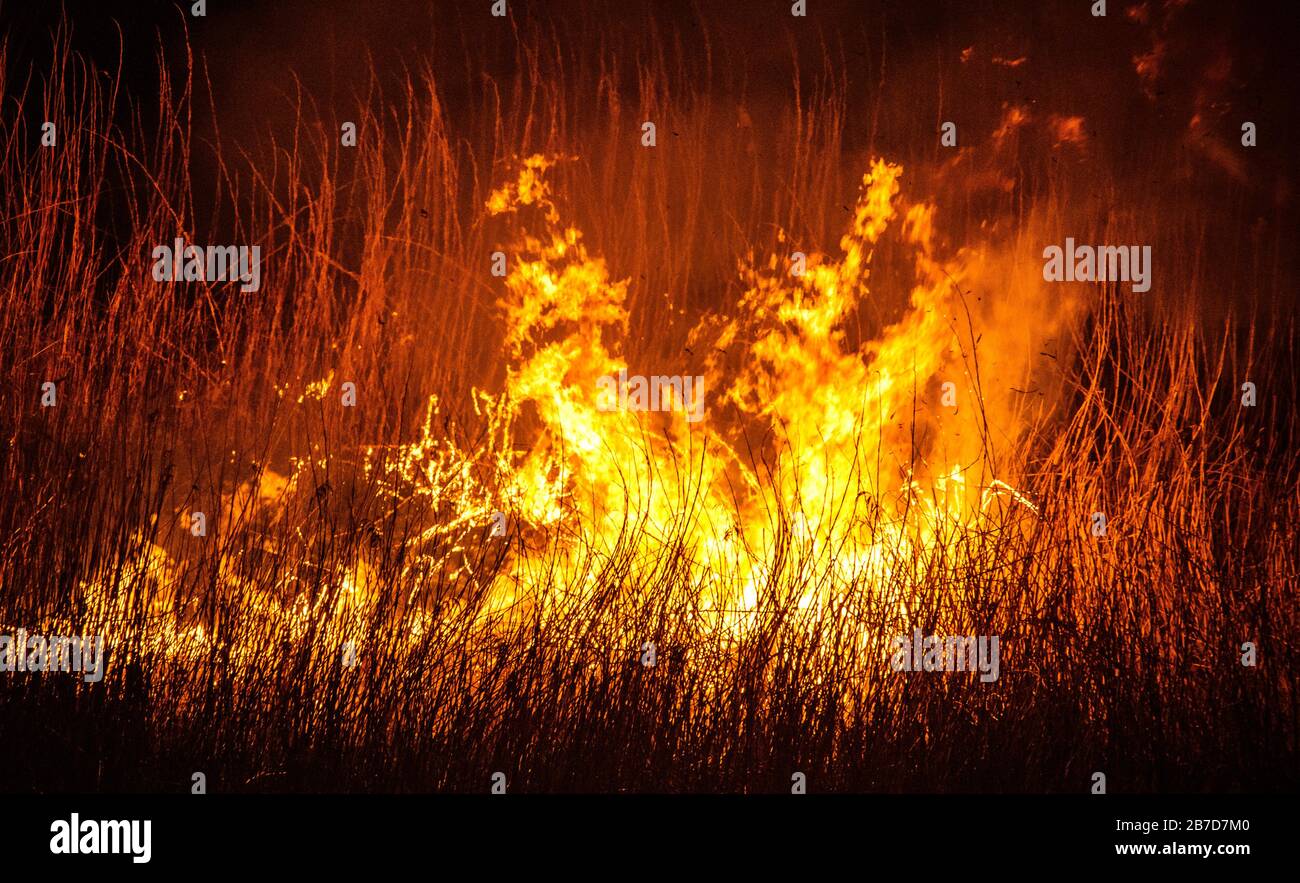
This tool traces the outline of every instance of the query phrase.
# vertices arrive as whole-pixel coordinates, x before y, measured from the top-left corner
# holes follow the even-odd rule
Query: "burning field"
[[[1287,90],[1263,13],[1233,15],[1195,0],[1050,4],[1042,16],[781,3],[745,14],[690,5],[492,4],[375,13],[325,9],[273,63],[249,67],[294,13],[166,7],[132,13],[108,53],[82,49],[75,14],[30,38],[16,25],[0,64],[0,744],[46,746],[39,754],[0,752],[4,790],[107,791],[1070,792],[1265,791],[1299,786],[1300,560],[1294,168]]]

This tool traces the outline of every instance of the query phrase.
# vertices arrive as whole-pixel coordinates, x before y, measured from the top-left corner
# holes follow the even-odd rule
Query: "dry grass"
[[[504,770],[512,790],[787,791],[793,770],[807,772],[812,790],[1084,791],[1094,770],[1106,771],[1113,791],[1294,788],[1299,717],[1292,659],[1299,652],[1296,326],[1278,302],[1285,282],[1252,266],[1262,306],[1221,323],[1101,288],[1062,338],[1052,379],[1061,394],[998,458],[1012,464],[1041,511],[1029,529],[1020,514],[944,541],[921,579],[900,570],[896,586],[859,586],[810,620],[795,613],[794,588],[810,580],[788,530],[766,551],[772,572],[749,631],[729,636],[703,631],[685,532],[649,562],[631,539],[589,562],[597,589],[573,607],[560,576],[543,570],[563,525],[492,541],[485,528],[458,540],[475,572],[410,563],[452,561],[451,543],[418,535],[449,516],[436,496],[391,497],[362,463],[417,438],[427,396],[436,391],[445,407],[437,432],[472,451],[487,431],[471,407],[471,387],[500,388],[505,372],[490,255],[504,233],[480,208],[522,155],[580,155],[556,168],[556,192],[618,278],[629,278],[629,336],[644,359],[674,360],[695,321],[734,299],[738,256],[773,251],[777,225],[810,242],[833,243],[862,167],[841,148],[850,109],[830,61],[754,132],[677,57],[616,64],[618,53],[527,35],[514,79],[478,81],[452,119],[431,76],[413,76],[405,93],[356,118],[362,150],[339,148],[336,119],[305,102],[295,135],[272,153],[222,154],[211,216],[196,217],[189,120],[203,88],[186,77],[163,83],[158,126],[123,131],[112,87],[64,50],[44,86],[5,83],[0,133],[0,431],[0,622],[6,630],[109,620],[110,666],[102,684],[9,676],[0,687],[0,744],[48,745],[52,751],[3,753],[0,778],[9,788],[179,791],[202,769],[214,790],[486,790],[491,772]],[[925,628],[1003,636],[1001,680],[894,674],[855,640],[890,621],[886,598],[902,597]],[[179,234],[188,241],[261,245],[263,290],[248,296],[223,286],[153,284],[146,255]],[[484,616],[485,584],[529,542],[539,601],[525,616]],[[248,490],[295,458],[307,460],[297,489],[271,502]],[[329,372],[358,383],[359,408],[300,394]],[[202,624],[207,640],[200,655],[175,654],[147,638]],[[343,599],[359,561],[369,574],[375,603],[355,608]],[[899,304],[865,306],[854,336],[870,340]],[[1066,214],[1070,187],[1059,182],[1034,194],[1046,216]],[[369,635],[360,668],[339,665],[339,635]],[[206,539],[191,538],[180,518],[192,508],[214,512]],[[59,148],[40,150],[33,120],[61,119]],[[412,642],[391,625],[427,613],[428,633]],[[659,120],[659,151],[638,147],[640,120]],[[1111,517],[1105,539],[1087,533],[1087,514],[1101,508]],[[657,643],[659,664],[643,668],[632,636]],[[1238,387],[1247,378],[1262,390],[1257,408],[1240,408]],[[40,384],[58,383],[58,407],[39,408]],[[1259,643],[1259,667],[1238,664],[1244,640]],[[149,566],[155,543],[172,564]]]

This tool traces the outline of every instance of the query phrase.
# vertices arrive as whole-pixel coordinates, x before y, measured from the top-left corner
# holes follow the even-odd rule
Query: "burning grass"
[[[1032,243],[1056,242],[1067,195],[1046,191],[1015,226],[944,228],[942,195],[921,195],[947,172],[883,160],[843,161],[844,97],[832,77],[796,101],[795,120],[762,152],[716,123],[720,111],[662,64],[605,70],[594,113],[557,91],[559,50],[532,43],[513,82],[487,85],[464,143],[427,78],[391,110],[358,119],[361,148],[349,154],[326,122],[306,123],[269,157],[218,163],[220,200],[200,222],[188,169],[192,83],[164,81],[156,130],[121,131],[108,97],[65,52],[38,104],[64,122],[58,150],[31,149],[30,91],[5,86],[3,228],[0,418],[8,451],[0,475],[0,626],[108,636],[109,666],[97,685],[15,678],[0,685],[0,740],[58,745],[50,761],[5,754],[3,781],[52,789],[182,789],[200,769],[217,790],[484,790],[499,769],[513,790],[786,791],[796,770],[817,790],[1084,790],[1099,769],[1117,790],[1265,789],[1296,784],[1297,514],[1295,326],[1276,304],[1215,327],[1112,286],[1064,290],[1043,284]],[[152,282],[147,257],[156,244],[211,239],[260,245],[261,289]],[[1001,676],[897,674],[889,666],[891,638],[912,632],[1001,636]],[[599,407],[599,378],[633,370],[702,376],[709,406],[704,420]],[[685,138],[673,151],[641,152],[630,117]],[[749,158],[731,176],[706,180],[717,155]],[[700,279],[722,280],[727,295],[697,303]],[[1239,403],[1245,380],[1266,392],[1252,409]],[[1259,645],[1261,665],[1239,664],[1244,641]],[[504,279],[488,274],[493,251],[509,256]],[[45,381],[56,383],[57,406],[39,407]],[[356,407],[341,405],[342,383],[356,384]],[[747,167],[766,195],[742,192]],[[805,253],[806,273],[789,272],[793,251]]]

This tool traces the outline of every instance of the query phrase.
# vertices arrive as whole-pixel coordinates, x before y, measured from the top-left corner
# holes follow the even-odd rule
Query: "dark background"
[[[59,31],[108,79],[120,68],[125,99],[116,105],[119,124],[138,119],[146,133],[157,112],[160,53],[178,86],[189,46],[195,62],[195,149],[191,163],[196,217],[205,218],[217,177],[209,144],[219,143],[224,157],[245,149],[251,161],[264,163],[270,143],[290,139],[299,94],[324,120],[350,119],[357,103],[398,100],[406,80],[426,68],[434,74],[446,113],[470,115],[486,77],[507,84],[516,67],[521,33],[548,33],[577,55],[597,41],[634,65],[661,50],[712,95],[745,105],[759,130],[794,102],[795,59],[806,84],[827,65],[846,76],[850,111],[843,140],[844,164],[860,170],[871,155],[885,155],[910,167],[942,160],[935,133],[941,120],[956,120],[962,145],[987,143],[1008,104],[1028,107],[1042,119],[1051,114],[1084,117],[1091,167],[1104,169],[1114,192],[1159,200],[1169,236],[1192,215],[1233,265],[1209,285],[1231,303],[1252,294],[1239,266],[1288,261],[1295,232],[1295,15],[1285,4],[1165,0],[1109,3],[1107,18],[1092,18],[1088,0],[942,0],[938,2],[865,2],[810,0],[807,18],[791,17],[789,0],[710,2],[703,0],[510,0],[507,20],[490,16],[491,0],[389,0],[385,2],[208,0],[206,18],[190,17],[190,3],[119,0],[23,3],[0,0],[0,19],[8,46],[7,99],[47,71]],[[1056,155],[1028,142],[1014,162],[1026,192],[1058,172]],[[1164,46],[1159,76],[1144,84],[1135,71],[1135,60],[1158,42]],[[1239,143],[1242,120],[1258,124],[1260,146],[1244,152]]]
[[[372,64],[389,87],[426,64],[436,73],[448,106],[482,74],[505,77],[513,71],[518,27],[535,22],[578,49],[593,36],[642,56],[658,43],[671,43],[684,59],[713,54],[714,89],[734,91],[752,101],[792,98],[793,56],[807,64],[825,49],[847,66],[849,85],[864,102],[879,91],[888,99],[880,120],[863,120],[847,132],[850,147],[907,153],[914,131],[904,118],[922,118],[928,136],[940,107],[954,120],[978,114],[985,129],[997,122],[982,111],[1009,100],[1085,116],[1090,134],[1105,143],[1117,168],[1157,178],[1172,171],[1143,164],[1141,145],[1167,140],[1195,114],[1208,69],[1226,57],[1230,73],[1208,98],[1220,109],[1260,124],[1260,143],[1252,157],[1258,184],[1293,172],[1295,121],[1291,89],[1297,81],[1295,16],[1290,5],[1270,2],[1110,2],[1106,19],[1092,18],[1088,0],[938,0],[934,2],[867,2],[811,0],[807,18],[791,17],[789,0],[757,0],[743,3],[678,0],[510,0],[508,20],[489,16],[490,0],[382,0],[378,2],[209,0],[205,19],[189,16],[190,4],[153,0],[91,0],[15,2],[0,2],[0,20],[10,52],[10,91],[28,75],[39,78],[50,62],[52,35],[61,27],[69,29],[71,45],[108,73],[121,67],[126,92],[146,118],[157,88],[160,49],[179,67],[188,36],[201,76],[212,83],[211,99],[224,138],[249,143],[285,124],[274,112],[293,96],[297,82],[322,109],[357,101],[366,68]],[[1132,58],[1146,50],[1169,18],[1164,73],[1150,95],[1142,95]],[[1015,69],[989,63],[992,58],[1027,58]],[[967,46],[977,50],[969,65],[958,59]],[[1127,11],[1144,8],[1147,22],[1135,21]],[[197,130],[210,132],[211,120],[198,116]]]

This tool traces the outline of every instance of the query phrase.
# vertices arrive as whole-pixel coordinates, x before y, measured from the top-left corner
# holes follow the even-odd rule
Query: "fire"
[[[673,554],[687,558],[703,609],[736,614],[717,619],[735,627],[754,606],[775,549],[782,546],[824,575],[832,593],[854,584],[887,585],[894,568],[926,568],[928,551],[952,532],[973,528],[998,494],[1033,509],[1008,482],[979,474],[981,450],[947,443],[942,464],[919,461],[911,447],[918,398],[927,396],[961,344],[951,322],[953,292],[964,283],[966,263],[980,257],[968,250],[945,262],[936,255],[933,205],[900,200],[901,167],[878,159],[868,172],[838,259],[813,252],[802,275],[789,274],[776,254],[762,267],[746,266],[738,313],[692,341],[717,354],[748,340],[741,369],[730,377],[720,359],[709,358],[705,375],[713,396],[708,419],[694,426],[679,412],[660,414],[602,410],[597,399],[597,378],[629,368],[620,346],[627,326],[627,280],[614,280],[603,260],[587,252],[580,229],[563,223],[544,173],[554,162],[536,155],[525,161],[517,179],[494,191],[486,206],[492,215],[532,213],[542,230],[519,233],[502,303],[510,365],[504,394],[479,394],[493,405],[501,451],[525,450],[516,462],[504,453],[494,459],[501,498],[520,522],[532,526],[566,525],[560,550],[573,582],[590,567],[591,554],[607,556],[631,534],[646,568]],[[902,237],[914,253],[916,283],[907,313],[875,342],[855,350],[846,342],[845,319],[871,293],[868,284],[874,246],[901,216]],[[737,453],[737,433],[756,429],[779,441],[775,462],[765,473]],[[515,601],[527,551],[500,580]],[[516,430],[526,415],[540,424],[531,445],[517,445]],[[428,436],[405,452],[407,460],[421,460],[433,442]],[[480,488],[472,517],[485,518],[490,494]],[[808,609],[824,591],[808,587],[797,602]],[[983,483],[969,494],[970,474]]]
[[[486,616],[528,610],[556,616],[578,608],[599,583],[593,574],[631,543],[635,565],[651,574],[667,560],[680,561],[696,591],[701,628],[734,635],[753,627],[763,593],[788,584],[798,596],[781,598],[807,616],[863,587],[889,600],[900,629],[907,624],[908,599],[900,588],[938,567],[957,568],[1006,521],[1002,498],[1032,516],[1033,503],[992,470],[977,422],[986,417],[976,390],[964,383],[969,406],[945,415],[938,399],[941,379],[963,380],[965,346],[954,320],[961,288],[985,256],[967,247],[945,260],[936,245],[934,205],[901,197],[902,167],[877,159],[868,170],[838,257],[811,251],[797,275],[780,255],[741,264],[744,292],[730,317],[707,316],[692,336],[710,398],[706,419],[694,424],[681,408],[656,414],[600,407],[598,379],[629,369],[626,341],[628,280],[616,280],[603,259],[589,252],[580,229],[564,222],[545,172],[559,160],[534,155],[486,201],[488,213],[516,221],[511,266],[499,304],[509,365],[503,391],[475,390],[474,409],[487,427],[486,442],[471,450],[454,442],[440,428],[441,401],[430,395],[419,439],[396,449],[367,448],[362,469],[398,506],[417,497],[431,501],[437,516],[406,542],[414,551],[406,575],[432,566],[462,584]],[[328,647],[363,647],[383,588],[364,558],[324,579],[330,591],[303,593],[294,574],[269,591],[244,582],[233,565],[222,576],[245,600],[246,615],[287,626],[290,641],[310,637]],[[846,320],[869,297],[872,259],[878,243],[893,227],[912,256],[914,280],[906,312],[877,339],[855,348],[848,339]],[[199,658],[213,649],[201,622],[187,623],[184,600],[170,593],[179,567],[161,546],[141,539],[142,565],[123,579],[148,582],[157,628],[147,634],[144,648]],[[274,509],[314,465],[301,458],[287,478],[268,470],[226,502],[238,512],[254,501]],[[511,554],[502,567],[480,574],[470,551],[498,512],[508,517]],[[116,600],[131,597],[100,580],[86,586],[91,619],[107,625],[131,616]],[[416,642],[436,624],[420,605],[397,605],[401,639]],[[297,402],[326,395],[332,375],[307,384]],[[774,579],[775,567],[789,567],[801,577],[791,583]],[[253,658],[258,648],[233,646],[231,656]],[[754,440],[769,450],[755,457]]]
[[[664,792],[1077,790],[1101,769],[1124,792],[1269,788],[1297,739],[1286,721],[1296,687],[1284,660],[1298,632],[1294,279],[1284,101],[1257,81],[1286,48],[1249,38],[1268,18],[1196,20],[1171,2],[1064,21],[988,21],[976,12],[933,25],[912,9],[839,28],[833,15],[786,22],[728,13],[571,15],[533,3],[506,16],[437,15],[400,69],[358,45],[304,65],[294,89],[250,94],[241,63],[219,76],[199,29],[176,29],[142,68],[116,43],[79,55],[69,24],[0,49],[20,77],[2,116],[5,378],[0,669],[18,709],[0,728],[17,745],[59,734],[65,762],[2,766],[35,791],[185,786],[172,773],[204,769],[217,790],[480,791],[503,774],[512,791]],[[65,676],[95,647],[95,680]]]

